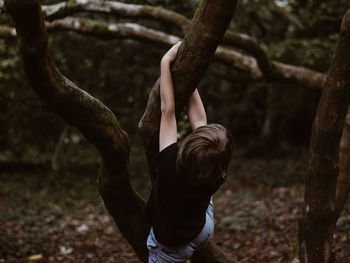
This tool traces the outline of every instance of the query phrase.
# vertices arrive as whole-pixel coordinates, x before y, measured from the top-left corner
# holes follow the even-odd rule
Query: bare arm
[[[205,110],[201,99],[198,90],[196,89],[192,94],[190,98],[189,99],[187,107],[187,113],[192,130],[193,131],[199,127],[207,124],[207,119]]]
[[[160,87],[161,109],[160,134],[159,135],[159,151],[161,151],[168,146],[173,143],[177,141],[177,126],[175,114],[175,100],[170,67],[171,62],[176,58],[178,49],[181,44],[181,41],[172,47],[163,57],[161,61],[161,74]]]

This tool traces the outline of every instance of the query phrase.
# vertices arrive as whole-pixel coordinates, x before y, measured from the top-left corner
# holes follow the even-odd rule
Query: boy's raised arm
[[[164,55],[161,61],[161,74],[160,87],[161,109],[160,134],[159,135],[159,151],[161,151],[168,146],[173,143],[177,141],[177,126],[175,114],[175,99],[170,68],[171,62],[175,60],[178,50],[182,42],[178,42]]]
[[[193,131],[199,127],[207,124],[207,119],[205,110],[201,99],[199,93],[197,89],[194,90],[196,91],[194,91],[189,99],[187,107],[187,113],[192,130]]]

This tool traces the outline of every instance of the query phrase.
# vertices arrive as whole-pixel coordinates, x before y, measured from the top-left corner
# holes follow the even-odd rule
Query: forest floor
[[[34,172],[28,173],[0,172],[0,263],[25,262],[60,262],[133,263],[140,262],[129,245],[119,232],[106,211],[98,194],[94,175],[97,169],[92,172],[80,173],[67,172],[55,175],[50,172]],[[268,183],[253,179],[243,179],[239,176],[234,178],[230,177],[214,198],[216,227],[213,239],[224,251],[239,262],[277,262],[290,262],[293,258],[297,229],[297,222],[303,198],[303,188],[300,184]],[[339,221],[335,237],[336,263],[350,263],[350,206],[349,202]],[[256,160],[251,160],[247,163],[234,165],[236,170],[244,173],[247,166],[257,177],[272,164]],[[275,171],[287,176],[296,173],[293,169],[299,165],[293,161],[289,164],[278,167],[277,163],[273,164]],[[136,189],[140,190],[142,195],[147,196],[151,185],[144,180],[134,180]]]

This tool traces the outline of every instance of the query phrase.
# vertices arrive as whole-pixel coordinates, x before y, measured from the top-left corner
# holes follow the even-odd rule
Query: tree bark
[[[339,218],[340,214],[343,209],[348,197],[350,189],[350,109],[349,107],[346,116],[345,123],[341,140],[340,145],[339,160],[339,164],[340,168],[337,182],[336,195],[336,217]]]
[[[77,87],[60,73],[53,64],[48,52],[48,41],[39,1],[35,0],[6,0],[6,8],[14,20],[18,36],[18,43],[24,67],[28,80],[41,101],[51,110],[57,114],[71,125],[79,129],[97,148],[102,158],[102,162],[98,180],[100,193],[108,210],[114,219],[120,231],[132,246],[140,259],[146,263],[147,257],[146,238],[149,230],[143,212],[145,203],[131,187],[128,174],[129,145],[127,134],[121,128],[113,113],[99,101]]]
[[[340,34],[336,48],[322,93],[313,127],[310,145],[309,176],[306,181],[303,211],[303,216],[299,223],[299,232],[300,258],[301,262],[314,263],[329,263],[334,262],[333,241],[333,236],[337,215],[335,207],[336,195],[337,178],[339,170],[339,163],[338,159],[340,142],[343,129],[346,112],[350,102],[350,9],[345,15],[343,19]]]
[[[111,14],[119,18],[126,18],[153,19],[170,25],[174,25],[179,28],[185,33],[191,21],[184,16],[173,11],[158,7],[147,5],[141,5],[124,3],[115,1],[77,0],[70,0],[66,2],[57,3],[52,5],[46,5],[42,6],[45,17],[49,21],[51,21],[71,15],[78,12],[86,12],[107,14]]]
[[[86,138],[96,146],[102,158],[98,180],[99,190],[107,209],[115,221],[120,231],[131,245],[142,262],[147,262],[147,255],[146,240],[149,230],[144,214],[145,203],[133,189],[130,184],[128,168],[129,154],[129,143],[127,134],[122,130],[114,114],[102,103],[76,86],[60,73],[52,62],[48,50],[48,39],[39,0],[5,0],[6,9],[13,18],[17,32],[18,43],[26,75],[35,92],[46,107],[57,114],[71,125],[77,128],[84,134]],[[232,0],[208,1],[201,2],[189,31],[189,35],[185,37],[182,50],[180,50],[178,58],[173,67],[174,83],[177,96],[178,113],[207,69],[209,61],[221,39],[226,28],[232,16],[236,1]],[[140,125],[144,141],[151,141],[158,134],[159,116],[159,97],[153,97],[154,106],[150,100]],[[213,242],[208,242],[207,248],[196,252],[196,258],[200,258],[202,262],[214,262],[209,260],[217,256],[217,262],[231,262]],[[146,147],[154,149],[154,145],[150,145],[146,143]],[[159,92],[158,88],[151,93]],[[9,34],[14,35],[11,29]]]

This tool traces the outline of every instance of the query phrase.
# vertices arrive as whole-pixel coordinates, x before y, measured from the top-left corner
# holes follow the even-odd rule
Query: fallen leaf
[[[33,261],[39,260],[43,258],[43,255],[41,254],[35,254],[30,256],[29,255],[28,260]]]
[[[87,225],[83,224],[75,229],[77,230],[75,231],[82,233],[80,232],[84,232],[88,230],[89,228]]]
[[[73,251],[73,249],[69,247],[67,248],[64,246],[60,246],[60,253],[64,255],[68,255],[72,253]]]

